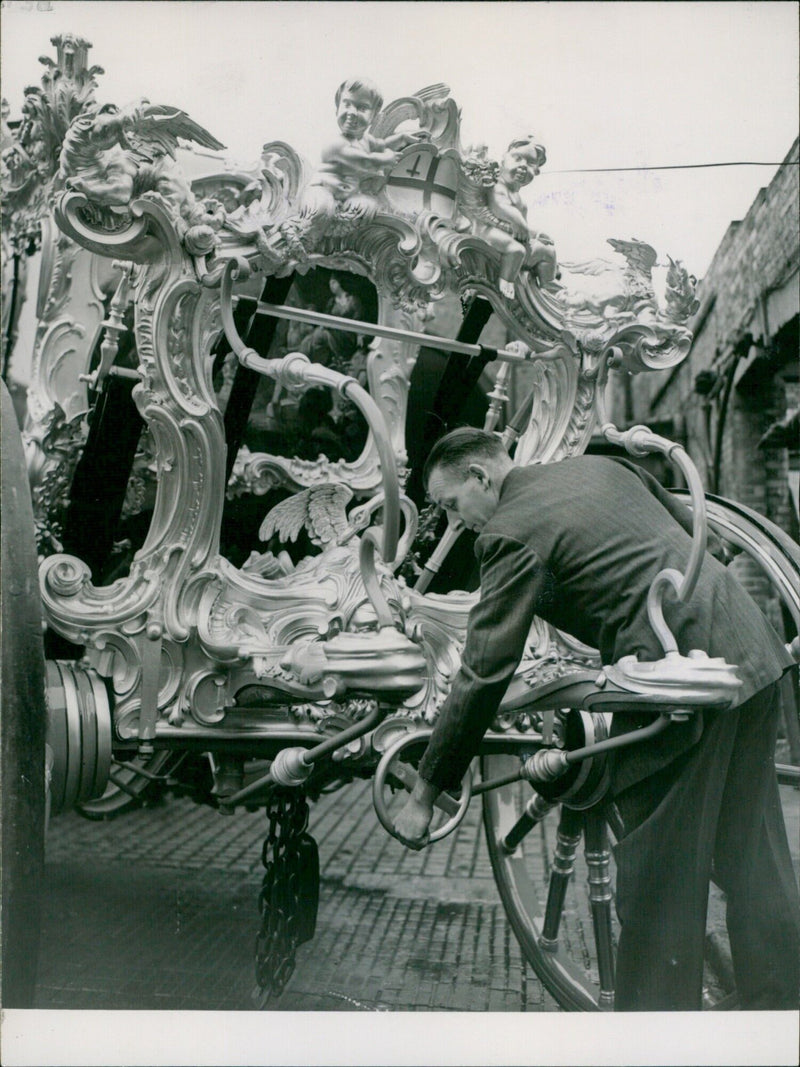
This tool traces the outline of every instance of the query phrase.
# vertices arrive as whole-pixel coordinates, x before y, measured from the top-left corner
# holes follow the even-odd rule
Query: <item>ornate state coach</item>
[[[443,795],[434,842],[457,826],[474,794],[482,793],[490,854],[503,903],[528,958],[562,1005],[583,1010],[613,1006],[613,883],[603,795],[607,757],[610,713],[657,704],[651,733],[705,705],[725,705],[737,686],[735,667],[677,647],[659,608],[666,587],[690,597],[709,527],[760,561],[796,621],[800,615],[797,548],[765,519],[705,494],[685,450],[639,426],[620,433],[605,413],[604,392],[609,373],[635,374],[673,367],[689,350],[694,287],[680,262],[670,260],[664,299],[654,291],[655,250],[640,241],[611,240],[617,262],[559,263],[556,242],[530,225],[519,192],[546,164],[546,149],[526,134],[495,161],[484,145],[461,146],[459,108],[441,84],[384,105],[374,86],[345,81],[335,105],[343,136],[312,166],[283,141],[266,143],[253,169],[227,162],[221,143],[178,108],[142,101],[124,108],[96,104],[88,41],[58,36],[40,88],[27,89],[22,120],[13,131],[4,121],[3,376],[28,383],[16,396],[22,443],[6,393],[3,424],[3,795],[8,823],[5,900],[16,919],[4,940],[6,1004],[31,1002],[37,900],[33,890],[47,816],[75,807],[95,817],[121,810],[152,789],[178,787],[221,811],[265,807],[269,823],[256,958],[258,1000],[278,995],[292,971],[296,946],[313,935],[319,879],[316,844],[307,831],[309,801],[358,778],[372,778],[377,815],[391,834],[393,793],[401,795],[456,671],[471,603],[460,535],[422,500],[418,474],[430,444],[476,400],[518,464],[555,462],[586,450],[594,433],[636,456],[660,452],[680,469],[695,516],[694,545],[683,572],[663,572],[650,592],[651,617],[665,656],[645,671],[625,661],[601,672],[597,653],[539,621],[476,766],[456,796]],[[583,837],[596,943],[576,959],[559,933],[565,893]],[[548,825],[556,850],[545,883],[526,860],[526,837]],[[457,338],[441,336],[439,308],[463,310]],[[365,98],[368,130],[352,136],[351,98]],[[442,380],[438,394],[414,375],[425,358]],[[490,318],[495,337],[511,338],[491,347],[480,340]],[[35,328],[22,336],[26,302]]]

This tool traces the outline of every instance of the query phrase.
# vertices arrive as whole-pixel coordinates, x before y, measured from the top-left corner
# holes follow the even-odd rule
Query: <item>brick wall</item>
[[[614,386],[614,416],[620,425],[633,422],[653,423],[673,419],[673,438],[682,439],[703,477],[706,487],[746,504],[790,532],[797,529],[788,490],[788,453],[785,447],[759,448],[759,441],[770,426],[797,403],[797,352],[776,351],[775,325],[764,320],[764,299],[789,280],[789,301],[800,255],[798,244],[798,145],[796,141],[768,187],[760,190],[744,219],[731,223],[697,292],[702,307],[691,326],[695,337],[689,356],[679,368],[656,374],[640,374],[630,383],[628,397],[619,381]],[[739,577],[771,616],[776,612],[766,580],[749,560],[739,559],[735,565]],[[710,398],[701,396],[694,389],[700,371],[713,371],[718,377]],[[723,428],[717,464],[720,480],[713,486],[716,434],[721,419]],[[737,375],[725,401],[727,374]],[[623,417],[626,399],[630,419]]]

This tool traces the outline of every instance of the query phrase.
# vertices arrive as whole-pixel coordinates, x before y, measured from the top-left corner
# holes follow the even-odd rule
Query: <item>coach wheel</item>
[[[2,382],[1,434],[2,488],[2,681],[0,727],[2,810],[2,1002],[4,1007],[27,1008],[34,1004],[43,872],[45,820],[45,670],[37,556],[32,508],[23,449],[10,396]]]
[[[402,807],[416,780],[416,765],[423,752],[431,731],[425,730],[402,735],[386,750],[377,767],[373,781],[373,803],[380,822],[390,835],[402,841],[394,827],[394,817]],[[462,781],[459,794],[441,793],[435,803],[435,809],[427,844],[432,844],[450,834],[461,822],[466,814],[472,795],[472,775],[469,769]]]
[[[611,859],[605,821],[595,812],[584,812],[540,798],[526,782],[513,785],[484,795],[484,823],[491,864],[503,905],[523,953],[542,982],[562,1007],[573,1010],[596,1010],[613,1007],[613,956],[615,936],[611,889]],[[513,772],[519,761],[512,756],[489,756],[482,759],[483,774],[488,780]],[[578,895],[588,884],[591,897],[588,911]],[[586,854],[579,855],[584,831],[586,835]],[[592,844],[592,872],[585,865]]]
[[[602,805],[585,810],[543,800],[525,782],[484,794],[484,824],[491,865],[503,906],[526,959],[547,989],[563,1009],[583,1011],[612,1010],[614,1005],[614,975],[618,926],[614,904],[615,868],[612,849],[614,827]],[[727,1009],[736,1005],[724,920],[724,901],[721,893],[712,885],[703,984],[703,1008]],[[499,778],[520,764],[513,756],[488,756],[481,761],[485,778]]]
[[[484,823],[492,868],[504,908],[524,954],[544,985],[562,1007],[573,1010],[606,1010],[613,1007],[615,952],[618,930],[614,905],[615,872],[611,841],[615,827],[600,802],[585,809],[573,798],[552,793],[545,799],[523,781],[484,794]],[[800,549],[769,521],[738,504],[711,497],[709,503],[710,525],[717,533],[738,546],[760,564],[796,625],[800,611]],[[736,1005],[722,894],[711,885],[704,976],[704,1008],[728,1009]],[[489,755],[482,758],[482,779],[498,779],[519,770],[520,758],[512,755]],[[799,771],[795,765],[778,765],[779,781],[796,783]]]
[[[786,637],[790,640],[800,634],[800,546],[777,525],[746,506],[720,497],[709,495],[707,499],[707,512],[710,526],[718,535],[732,543],[760,566],[781,603],[787,628]],[[776,767],[779,783],[797,786],[800,782],[800,705],[796,693],[797,672],[795,668],[793,691],[788,684],[785,693],[784,719],[787,754],[780,753],[776,760]],[[677,491],[675,495],[685,497],[685,491]]]
[[[503,904],[523,951],[543,983],[562,1006],[578,1011],[613,1008],[614,948],[615,939],[610,845],[601,803],[608,786],[608,755],[602,754],[573,765],[566,774],[533,789],[528,782],[519,782],[484,793],[484,822],[491,863]],[[609,735],[610,715],[573,710],[559,716],[559,734],[565,750],[574,750],[606,740]],[[520,768],[523,756],[501,754],[482,757],[483,781],[511,778]],[[581,908],[574,899],[576,866],[582,876],[580,885],[588,888],[588,898]],[[582,839],[585,843],[584,855],[578,856]]]

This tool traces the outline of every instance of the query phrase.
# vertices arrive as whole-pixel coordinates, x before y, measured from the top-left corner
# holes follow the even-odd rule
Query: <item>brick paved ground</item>
[[[253,950],[258,924],[257,899],[262,873],[260,855],[266,823],[263,813],[241,813],[229,818],[183,799],[169,799],[163,805],[98,824],[71,813],[52,820],[48,841],[43,947],[36,1007],[45,1008],[252,1009]],[[322,882],[315,940],[299,948],[296,970],[282,997],[267,1006],[278,1010],[460,1010],[525,1011],[558,1010],[523,959],[506,921],[491,873],[476,803],[458,832],[422,853],[409,852],[382,830],[372,808],[369,783],[355,783],[313,805],[310,829],[319,843]]]
[[[262,875],[260,854],[267,821],[262,813],[241,813],[228,817],[184,799],[171,798],[158,806],[127,814],[107,822],[89,822],[73,812],[53,819],[48,836],[45,907],[37,1008],[71,1008],[252,1010],[253,952],[258,923],[257,899]],[[373,812],[369,784],[359,781],[313,805],[310,829],[320,844],[321,888],[316,937],[298,950],[297,967],[282,997],[269,1003],[267,1009],[339,1011],[557,1011],[557,1007],[523,959],[506,920],[491,872],[476,802],[457,832],[423,852],[409,852],[385,833]],[[567,906],[565,937],[587,952],[590,941],[584,870],[578,868]],[[783,787],[789,835],[800,871],[800,793]]]

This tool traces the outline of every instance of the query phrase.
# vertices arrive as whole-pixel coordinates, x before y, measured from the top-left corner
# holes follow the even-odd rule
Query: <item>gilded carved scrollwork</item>
[[[42,254],[37,301],[37,326],[31,358],[23,435],[32,487],[35,520],[40,551],[47,552],[59,548],[60,524],[72,477],[88,433],[86,418],[89,410],[88,390],[84,380],[104,317],[104,289],[110,272],[92,255],[58,232],[49,218],[42,219]]]
[[[69,493],[75,468],[80,458],[87,435],[85,413],[81,412],[67,422],[59,405],[50,409],[35,426],[28,426],[22,435],[30,484],[37,544],[41,554],[61,551],[61,518],[69,500]]]
[[[481,294],[525,347],[530,364],[531,413],[517,449],[519,462],[544,462],[581,452],[593,431],[595,391],[610,357],[632,372],[671,365],[685,356],[689,334],[676,318],[690,303],[677,276],[668,315],[652,293],[652,250],[636,241],[618,244],[626,262],[603,297],[570,290],[568,267],[555,279],[555,246],[525,223],[503,235],[503,203],[519,210],[514,183],[525,184],[522,169],[544,165],[544,149],[529,137],[512,143],[521,159],[516,179],[505,156],[506,183],[481,215],[481,166],[498,183],[489,159],[459,147],[457,108],[442,85],[390,104],[374,115],[368,151],[379,159],[358,203],[352,189],[332,206],[316,189],[330,157],[315,171],[281,141],[265,144],[259,173],[219,179],[193,192],[174,160],[149,167],[142,148],[166,128],[165,137],[220,144],[176,109],[141,104],[123,111],[87,109],[68,135],[61,165],[67,187],[54,208],[60,228],[81,250],[137,264],[132,279],[139,381],[132,392],[152,451],[139,465],[156,469],[156,496],[150,529],[126,576],[104,588],[94,587],[82,561],[61,555],[45,560],[40,576],[47,619],[58,632],[86,646],[88,659],[114,686],[116,727],[125,738],[137,736],[148,656],[160,655],[161,674],[151,686],[157,726],[213,731],[229,722],[239,694],[254,688],[265,705],[285,708],[286,719],[322,731],[350,698],[393,703],[399,721],[432,722],[458,667],[473,593],[419,594],[394,575],[399,559],[375,566],[374,589],[369,586],[357,536],[381,509],[364,504],[382,485],[381,456],[372,433],[357,460],[301,459],[242,450],[225,485],[225,439],[220,400],[211,382],[212,351],[224,327],[229,340],[235,300],[258,275],[285,275],[319,266],[366,275],[378,289],[380,324],[418,331],[426,311],[445,292]],[[353,530],[322,542],[322,552],[297,563],[264,552],[237,568],[219,553],[224,496],[286,488],[299,493],[331,482],[344,484],[358,499],[347,518]],[[410,342],[380,339],[371,344],[366,365],[368,391],[386,425],[389,454],[402,478],[406,465],[406,403],[417,347]],[[537,623],[521,672],[530,688],[595,663],[593,654]],[[232,344],[238,358],[290,389],[314,378],[303,355],[271,361]],[[511,714],[496,725],[505,730],[522,721]]]

